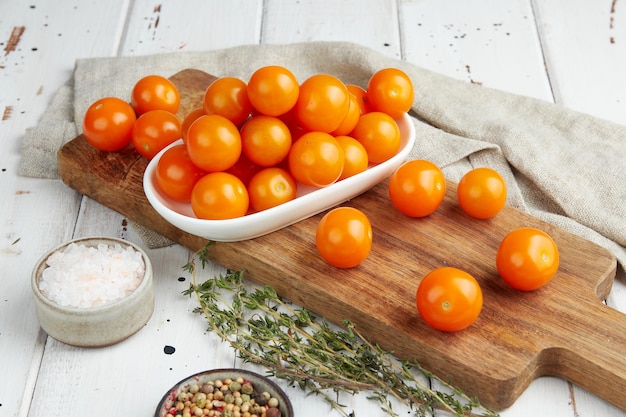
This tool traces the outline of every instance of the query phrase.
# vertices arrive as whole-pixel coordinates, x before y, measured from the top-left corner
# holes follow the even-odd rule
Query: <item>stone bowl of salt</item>
[[[135,244],[121,239],[106,237],[89,237],[71,240],[49,251],[38,261],[32,273],[31,282],[37,316],[41,327],[48,335],[66,344],[83,347],[99,347],[114,344],[129,337],[141,329],[149,321],[154,309],[154,295],[152,266],[146,253]]]

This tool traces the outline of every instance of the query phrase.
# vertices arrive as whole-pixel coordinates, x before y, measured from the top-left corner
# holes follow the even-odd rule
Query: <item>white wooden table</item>
[[[24,178],[17,175],[21,143],[25,130],[37,123],[56,90],[69,78],[76,58],[146,54],[182,50],[208,50],[246,44],[326,40],[343,40],[361,43],[383,53],[465,81],[556,102],[577,110],[626,124],[626,3],[614,0],[234,0],[86,1],[0,0],[0,18],[0,280],[0,417],[25,416],[150,416],[164,391],[174,382],[199,370],[240,365],[229,347],[207,332],[202,317],[190,313],[196,303],[180,294],[190,282],[179,280],[189,252],[180,246],[149,250],[155,272],[156,308],[150,321],[140,332],[122,343],[102,349],[78,349],[55,341],[40,330],[31,299],[29,280],[33,265],[45,251],[71,238],[92,235],[118,236],[140,244],[141,239],[122,216],[74,192],[58,180]],[[626,416],[625,412],[560,379],[547,377],[535,381],[503,416]],[[329,414],[328,406],[318,397],[305,397],[298,389],[287,389],[299,417]],[[361,416],[381,415],[377,405],[366,401],[364,395],[342,399]],[[626,312],[626,290],[623,277],[615,285],[607,303]],[[174,354],[165,354],[165,346],[175,346]]]

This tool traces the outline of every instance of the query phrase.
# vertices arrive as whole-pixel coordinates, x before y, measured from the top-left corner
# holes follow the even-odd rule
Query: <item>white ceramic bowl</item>
[[[152,266],[148,257],[142,249],[130,242],[121,239],[106,237],[89,237],[71,240],[49,251],[38,261],[33,271],[31,279],[31,287],[34,297],[36,312],[42,329],[50,336],[66,344],[83,347],[97,347],[110,345],[122,341],[135,333],[145,325],[152,315],[154,308],[154,298]],[[72,243],[96,248],[99,244],[113,245],[118,244],[123,248],[130,247],[141,254],[145,267],[145,274],[137,288],[128,295],[111,303],[96,307],[87,307],[83,308],[62,306],[46,297],[39,288],[39,282],[46,266],[46,260],[54,253],[62,250]]]
[[[155,417],[162,417],[171,416],[168,412],[175,404],[178,393],[182,390],[186,391],[190,384],[200,384],[212,381],[219,380],[223,381],[229,378],[234,380],[240,377],[252,383],[256,393],[268,392],[270,396],[278,400],[278,408],[282,417],[293,417],[294,414],[292,405],[288,397],[280,387],[269,379],[253,372],[241,369],[230,369],[226,368],[205,371],[192,375],[182,380],[173,386],[163,397],[156,409],[155,413]]]
[[[155,176],[156,167],[161,156],[169,147],[157,154],[149,163],[145,171],[143,181],[145,195],[152,206],[163,218],[176,227],[188,233],[210,240],[228,242],[246,240],[261,236],[293,224],[362,194],[392,174],[408,155],[415,141],[415,129],[409,117],[406,115],[396,120],[401,132],[401,148],[395,156],[385,162],[369,167],[366,171],[323,188],[306,187],[299,185],[297,197],[293,200],[275,207],[238,218],[222,220],[208,220],[198,219],[194,214],[190,204],[177,202],[167,197],[158,189]],[[170,146],[182,143],[178,141]]]

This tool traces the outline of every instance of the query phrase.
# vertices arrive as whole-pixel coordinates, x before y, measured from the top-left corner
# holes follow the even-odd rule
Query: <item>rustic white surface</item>
[[[396,0],[299,0],[178,1],[110,0],[105,2],[73,0],[4,0],[0,2],[0,266],[0,417],[150,415],[163,392],[177,380],[203,369],[237,365],[233,352],[205,330],[204,320],[190,312],[197,304],[179,294],[189,283],[179,281],[188,253],[178,246],[148,251],[153,261],[157,297],[155,313],[144,329],[121,344],[101,349],[72,348],[48,338],[40,331],[30,296],[29,280],[32,267],[44,251],[71,238],[90,235],[118,236],[140,244],[141,240],[123,217],[75,193],[59,181],[28,179],[16,175],[24,130],[36,124],[57,89],[69,78],[76,58],[225,48],[248,43],[285,43],[301,41],[338,40],[358,42],[384,53],[465,81],[548,100],[626,125],[626,5],[619,1],[551,0]],[[535,381],[503,416],[626,416],[625,412],[562,380],[548,377]],[[330,413],[322,400],[288,389],[298,416],[316,416]],[[361,396],[343,399],[361,416],[381,415],[377,406]],[[619,278],[607,302],[615,308],[626,312],[626,291],[623,277]],[[177,349],[171,356],[164,353],[166,344]]]

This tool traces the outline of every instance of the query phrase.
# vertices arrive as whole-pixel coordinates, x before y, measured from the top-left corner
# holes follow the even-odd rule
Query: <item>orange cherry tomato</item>
[[[231,174],[224,172],[212,172],[204,176],[197,182],[192,191],[191,198],[191,205],[194,213],[199,219],[214,220],[221,220],[240,217],[247,213],[249,205],[249,196],[246,188],[242,182],[238,178]]]
[[[354,129],[349,135],[353,137],[363,144],[367,152],[370,163],[377,164],[385,161],[396,155],[400,148],[401,142],[401,137],[399,128],[395,120],[390,116],[385,113],[379,112],[370,112],[360,117]]]
[[[505,182],[498,172],[489,168],[484,167],[471,170],[464,175],[460,181],[457,188],[457,196],[459,204],[463,211],[474,218],[482,219],[486,219],[494,217],[501,211],[506,202],[506,196],[507,190]]]
[[[175,114],[178,110],[180,105],[180,95],[176,86],[167,78],[157,75],[149,75],[140,79],[133,88],[131,95],[131,104],[137,114],[140,115],[151,110],[164,110]]]
[[[252,106],[248,97],[247,88],[247,84],[243,81],[237,78],[231,77],[221,77],[211,83],[205,92],[203,100],[203,107],[206,114],[217,114],[225,117],[238,126],[242,124],[248,117],[252,110]]]
[[[412,217],[424,217],[434,212],[440,205],[445,195],[446,189],[446,182],[443,174],[439,167],[429,161],[416,159],[408,161],[404,163],[392,173],[388,185],[388,189],[391,201],[395,208],[405,215]]]
[[[108,152],[121,150],[127,146],[131,141],[133,127],[136,120],[136,116],[134,111],[130,104],[118,98],[112,97],[106,97],[98,100],[89,106],[84,116],[82,125],[83,135],[89,144],[97,149]]]
[[[469,327],[479,317],[483,303],[483,294],[480,286],[476,279],[466,272],[456,268],[448,267],[442,267],[432,271],[425,276],[419,284],[416,293],[416,303],[419,314],[426,323],[436,329],[444,331],[458,331]]]
[[[176,115],[168,111],[162,110],[150,110],[138,117],[134,125],[132,133],[132,143],[139,154],[148,159],[151,159],[160,151],[175,141],[181,138],[181,124]]]
[[[347,178],[362,172],[366,170],[368,166],[368,156],[366,151],[362,144],[355,139],[349,136],[337,136],[336,139],[342,148],[345,156],[344,161],[344,165],[342,173],[339,178],[339,180]]]
[[[297,187],[297,183],[289,172],[281,168],[275,167],[270,167],[261,170],[253,176],[249,182],[248,189],[251,207],[256,211],[262,211],[279,205],[292,200],[296,197]]]
[[[186,203],[190,202],[192,189],[200,178],[207,173],[193,164],[190,159],[185,144],[179,145],[175,145],[165,151],[159,159],[155,173],[158,187],[165,195],[177,201]]]
[[[366,114],[371,111],[368,99],[366,90],[358,85],[350,84],[346,84],[346,87],[350,93],[352,93],[357,100],[357,102],[360,111],[360,115]]]
[[[298,98],[300,86],[294,74],[288,69],[282,66],[274,65],[270,65],[255,70],[248,81],[247,92],[250,102],[257,111],[265,115],[274,116],[279,116],[284,114],[293,108]]]
[[[373,235],[370,221],[362,211],[351,207],[338,207],[325,214],[319,222],[316,233],[316,247],[319,254],[327,263],[338,268],[352,268],[363,262],[369,255],[372,245]]]
[[[201,116],[206,114],[203,107],[200,107],[193,110],[186,115],[181,124],[181,135],[184,143],[186,142],[187,134],[188,129],[195,120]]]
[[[407,74],[401,70],[396,68],[385,68],[374,73],[368,82],[367,89],[367,95],[372,111],[380,111],[388,114],[394,119],[399,117],[410,110],[413,102],[414,94],[414,88],[411,80]]]
[[[557,245],[551,237],[545,232],[535,228],[520,228],[512,231],[501,241],[496,256],[496,267],[502,279],[514,288],[523,291],[531,291],[540,288],[548,283],[557,273],[559,266],[559,253]]]
[[[206,171],[210,172],[223,171],[229,169],[236,163],[240,156],[242,148],[242,143],[240,134],[238,129],[231,121],[224,117],[219,115],[203,115],[191,124],[188,130],[186,143],[189,155],[194,164]]]
[[[305,80],[300,86],[299,96],[295,106],[296,116],[300,124],[306,129],[312,131],[318,131],[328,133],[332,132],[338,128],[348,113],[350,104],[350,95],[344,83],[336,77],[326,74],[316,74]]]
[[[358,99],[353,94],[349,93],[349,97],[350,101],[348,112],[340,124],[331,134],[337,136],[347,135],[353,130],[357,123],[361,115]]]
[[[299,123],[296,116],[294,107],[290,111],[278,117],[288,128],[291,134],[292,143],[296,141],[302,135],[307,132]]]
[[[229,168],[224,171],[232,174],[239,178],[243,183],[247,186],[250,180],[256,173],[260,171],[263,167],[257,165],[250,161],[248,157],[242,152],[238,160],[233,166]]]
[[[260,166],[267,167],[278,164],[285,159],[289,152],[292,142],[291,133],[287,125],[277,117],[259,115],[251,118],[243,125],[240,131],[242,143],[242,151],[252,162]]]
[[[296,181],[304,185],[316,187],[323,187],[331,184],[338,180],[343,170],[345,156],[342,148],[335,138],[329,134],[322,132],[308,132],[301,136],[292,146],[288,156],[288,161],[289,169]]]

